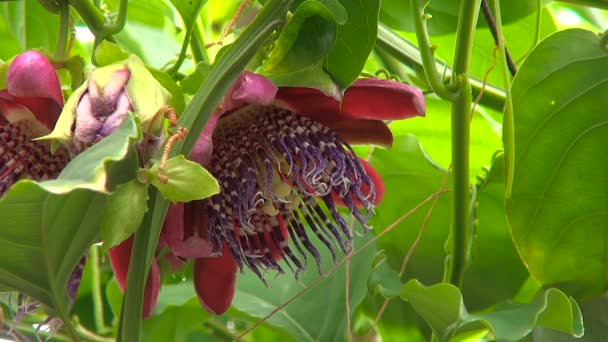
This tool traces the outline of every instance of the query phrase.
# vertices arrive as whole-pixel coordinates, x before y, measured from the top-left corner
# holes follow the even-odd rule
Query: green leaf
[[[439,106],[429,101],[434,109],[446,108],[444,112],[429,111],[428,121],[411,119],[391,124],[396,138],[391,150],[375,149],[370,159],[371,163],[380,174],[386,187],[385,197],[375,210],[376,214],[370,221],[377,235],[423,200],[440,189],[445,172],[425,151],[416,137],[403,132],[416,132],[435,155],[445,153],[441,148],[449,149],[449,111],[446,106]],[[476,228],[472,248],[471,263],[467,271],[463,291],[468,307],[475,310],[484,308],[496,302],[512,298],[528,275],[515,248],[505,219],[502,172],[501,168],[493,168],[485,186],[477,193]],[[429,283],[441,282],[445,254],[444,245],[449,233],[451,210],[451,193],[444,193],[434,208],[421,239],[407,266],[405,276]],[[396,226],[394,230],[379,239],[379,248],[386,250],[387,261],[393,270],[399,270],[406,253],[415,240],[430,207],[428,203]],[[500,142],[482,117],[476,116],[472,124],[472,141],[472,161],[481,166],[491,160],[491,146]],[[446,189],[452,189],[451,180],[447,181]],[[474,152],[487,158],[484,163]],[[504,272],[504,267],[511,271]],[[434,124],[436,131],[431,130]],[[444,162],[449,165],[449,159]]]
[[[135,179],[118,186],[114,192],[108,198],[101,223],[101,235],[103,242],[103,248],[106,250],[121,243],[134,233],[140,225],[147,210],[148,194],[148,186]]]
[[[399,296],[403,284],[398,273],[391,268],[386,259],[385,251],[379,251],[372,265],[372,272],[368,280],[368,287],[370,292],[375,293],[379,293],[386,298],[393,298]]]
[[[339,0],[348,13],[348,20],[345,24],[338,27],[338,36],[335,46],[330,52],[324,64],[325,68],[342,89],[346,89],[360,74],[371,51],[375,45],[380,4],[380,0]]]
[[[608,160],[602,148],[607,144],[608,128],[605,111],[608,106],[608,53],[600,48],[600,38],[594,33],[579,29],[560,31],[546,39],[530,54],[513,83],[513,108],[515,123],[515,164],[512,196],[507,202],[507,213],[514,240],[520,254],[532,275],[543,285],[555,285],[576,296],[588,296],[601,293],[606,287],[607,262],[605,257],[607,244],[608,208],[605,199],[608,186]]]
[[[116,131],[71,161],[57,179],[38,183],[26,180],[16,183],[0,200],[0,214],[2,221],[0,228],[0,288],[6,288],[23,293],[39,301],[53,314],[66,320],[70,302],[66,289],[68,280],[73,270],[92,243],[99,239],[99,225],[106,200],[106,184],[111,176],[109,171],[121,169],[121,164],[125,164],[124,170],[138,166],[125,158],[134,139],[138,134],[138,128],[130,115]]]
[[[211,69],[211,65],[206,62],[201,62],[197,64],[194,72],[187,76],[181,81],[181,85],[184,92],[188,94],[194,94],[199,88],[207,76],[208,76]]]
[[[178,115],[182,113],[185,108],[185,98],[181,87],[166,73],[147,66],[147,69],[152,75],[160,84],[164,88],[171,94],[171,99],[168,105],[175,109]]]
[[[107,41],[108,40],[103,40],[97,47],[94,52],[94,57],[96,62],[99,67],[110,65],[117,62],[125,60],[130,55],[124,51],[117,45]]]
[[[266,322],[270,325],[285,328],[297,341],[343,341],[347,319],[345,311],[345,270],[343,266],[332,274],[328,275],[318,284],[310,290],[299,297],[288,306],[279,311]],[[319,278],[317,270],[312,266],[299,276],[299,281],[295,280],[292,274],[287,274],[276,277],[270,274],[266,274],[267,287],[261,282],[253,272],[246,272],[244,276],[239,277],[237,288],[233,302],[233,307],[254,317],[263,317],[303,289],[302,284],[309,284]],[[349,302],[353,310],[363,299],[367,291],[366,281],[369,276],[371,262],[376,251],[375,244],[351,259],[350,272],[350,293]],[[331,265],[331,257],[326,248],[315,241],[322,256],[323,269],[327,270]],[[355,244],[359,246],[369,240],[370,234],[360,239],[355,238]],[[318,301],[322,297],[322,304]]]
[[[50,13],[37,1],[10,1],[8,2],[0,3],[0,10],[4,19],[13,35],[19,43],[21,51],[33,49],[44,49],[54,52],[58,34],[59,22],[59,17]]]
[[[210,315],[208,312],[201,308],[197,299],[193,298],[184,304],[177,306],[169,307],[160,314],[152,316],[143,322],[142,327],[142,334],[141,341],[158,342],[172,341],[177,342],[183,342],[188,340],[188,337],[196,331],[203,332],[203,327],[200,323],[205,321]]]
[[[322,64],[317,64],[297,71],[275,74],[270,73],[265,75],[267,77],[278,87],[286,86],[295,87],[304,87],[320,89],[325,95],[340,99],[341,97],[341,92],[338,86],[327,72],[323,70]]]
[[[330,10],[320,2],[310,0],[302,2],[298,8],[282,30],[268,58],[264,63],[264,68],[267,72],[276,73],[292,72],[320,63],[334,46],[337,35],[337,24],[334,16]]]
[[[167,160],[166,167],[163,174],[168,177],[168,181],[164,183],[159,180],[159,163],[155,163],[152,168],[146,171],[148,174],[148,179],[162,194],[167,199],[173,202],[187,202],[206,198],[218,193],[220,189],[216,179],[204,168],[198,163],[187,160],[182,154]]]
[[[134,143],[142,138],[141,127],[136,122],[133,114],[129,114],[118,128],[110,135],[100,141],[84,152],[78,155],[64,168],[56,181],[45,182],[45,188],[55,193],[65,193],[74,188],[84,188],[99,192],[108,192],[113,190],[116,185],[135,178],[138,162],[137,154],[135,150]],[[116,162],[125,159],[120,164]]]
[[[401,292],[401,298],[409,302],[420,315],[431,327],[440,341],[447,341],[460,329],[472,323],[480,323],[488,327],[498,341],[519,341],[530,333],[537,325],[568,333],[575,337],[583,336],[582,316],[576,302],[557,289],[550,289],[539,292],[530,303],[525,304],[508,301],[499,304],[491,310],[478,314],[470,314],[464,305],[462,297],[458,288],[450,284],[443,283],[427,287],[415,280],[410,280],[403,288]]]

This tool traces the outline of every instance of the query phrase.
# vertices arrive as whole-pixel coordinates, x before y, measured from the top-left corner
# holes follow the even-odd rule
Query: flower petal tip
[[[253,103],[265,105],[271,104],[275,99],[278,89],[270,80],[263,76],[251,73],[252,72],[243,72],[231,87],[228,92],[221,107],[224,112],[230,111],[244,105]]]
[[[194,264],[193,279],[195,290],[202,306],[208,311],[219,316],[228,310],[231,304],[235,290],[237,266],[228,248],[224,243],[222,250],[222,255],[218,257],[200,258],[195,260]]]

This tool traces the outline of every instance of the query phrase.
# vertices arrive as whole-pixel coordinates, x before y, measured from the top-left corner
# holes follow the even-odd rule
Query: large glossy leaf
[[[125,158],[134,140],[140,136],[140,132],[131,115],[115,132],[77,157],[63,170],[58,179],[39,183],[26,180],[16,183],[0,200],[0,216],[3,220],[0,224],[0,287],[23,293],[41,302],[51,313],[66,318],[70,302],[66,289],[66,285],[72,272],[90,245],[100,237],[99,226],[106,198],[108,178],[111,170],[137,168],[137,163]]]
[[[319,2],[309,0],[300,4],[295,12],[283,29],[264,65],[265,70],[271,73],[281,73],[297,71],[310,66],[320,64],[327,54],[335,46],[338,27],[335,16],[326,6]]]
[[[608,145],[608,121],[606,115],[608,103],[608,53],[600,48],[600,39],[595,33],[578,29],[573,29],[560,32],[548,38],[533,51],[522,67],[513,85],[513,96],[515,123],[515,162],[513,192],[507,203],[508,218],[519,253],[532,274],[541,284],[558,286],[577,296],[597,295],[606,288],[607,263],[608,203],[606,199],[608,164],[603,148]]]
[[[359,75],[364,66],[369,55],[375,44],[380,3],[380,0],[339,0],[346,10],[348,15],[348,20],[345,24],[338,27],[338,35],[335,47],[331,50],[324,64],[325,68],[336,81],[339,86],[344,89],[354,81]]]
[[[576,302],[557,289],[550,289],[539,292],[531,302],[525,304],[508,301],[497,305],[492,310],[477,314],[469,313],[464,305],[461,293],[458,288],[450,284],[439,284],[427,287],[421,284],[416,280],[411,280],[403,287],[400,297],[409,302],[420,315],[431,327],[440,341],[447,341],[455,334],[457,330],[473,323],[480,323],[488,327],[498,341],[519,341],[530,333],[537,325],[568,333],[576,337],[582,336],[584,331],[581,313]]]
[[[342,341],[345,333],[347,316],[352,313],[345,313],[345,269],[343,267],[334,273],[329,275],[313,288],[301,296],[288,306],[282,309],[268,320],[268,324],[284,328],[295,338],[299,341]],[[300,275],[300,281],[296,281],[292,274],[287,274],[274,278],[272,274],[266,274],[267,288],[251,271],[238,279],[237,289],[233,303],[233,307],[254,317],[261,318],[284,303],[320,276],[312,260],[309,260],[307,271]],[[372,259],[376,251],[375,245],[372,245],[351,260],[350,273],[350,293],[349,302],[353,310],[363,299],[367,291],[366,282],[370,272]],[[331,257],[323,245],[318,247],[323,259],[324,270],[328,270],[332,266]],[[355,240],[355,247],[359,247],[371,238],[369,234],[364,237]]]

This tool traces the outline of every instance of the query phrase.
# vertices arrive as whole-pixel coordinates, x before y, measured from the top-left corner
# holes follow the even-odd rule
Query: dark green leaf
[[[202,331],[203,328],[201,323],[209,316],[208,312],[202,309],[196,298],[195,298],[182,305],[170,307],[165,310],[159,315],[154,315],[143,322],[141,341],[158,342],[174,341],[175,342],[183,342],[187,341],[189,335],[196,331]]]
[[[147,210],[148,194],[148,186],[135,179],[117,186],[116,190],[110,195],[104,208],[104,212],[101,224],[101,234],[104,249],[108,249],[119,244],[133,234],[139,227],[144,215]]]
[[[384,251],[379,251],[372,265],[372,272],[368,280],[368,287],[371,293],[380,293],[383,297],[392,298],[399,296],[403,284],[398,273],[391,268],[387,261]]]
[[[188,94],[194,94],[198,89],[208,75],[212,67],[206,62],[201,62],[197,64],[195,71],[191,74],[187,76],[181,81],[181,85],[184,92]]]
[[[282,30],[268,58],[264,63],[265,70],[271,73],[276,73],[293,72],[314,65],[319,64],[333,47],[336,42],[337,30],[337,24],[334,16],[330,10],[319,2],[309,0],[303,2],[296,11]]]
[[[589,31],[573,29],[554,34],[540,44],[530,55],[522,67],[513,85],[513,109],[515,121],[515,164],[512,196],[507,203],[508,219],[518,251],[534,277],[543,285],[555,285],[577,296],[597,295],[606,288],[607,263],[605,256],[607,236],[608,214],[605,198],[608,185],[608,161],[601,147],[607,145],[608,127],[605,113],[608,106],[608,53],[599,48],[599,36]]]
[[[488,327],[499,341],[519,341],[530,333],[537,325],[568,333],[578,338],[583,335],[582,316],[576,302],[557,289],[550,289],[539,292],[531,302],[527,304],[508,302],[500,303],[491,310],[478,314],[470,314],[464,305],[460,291],[453,285],[443,283],[427,287],[421,284],[416,280],[411,280],[403,287],[400,297],[409,302],[431,327],[440,341],[447,341],[455,334],[457,330],[471,323],[480,323]]]
[[[0,215],[3,219],[0,228],[0,287],[23,293],[36,299],[46,306],[50,312],[66,320],[70,302],[66,289],[67,282],[73,270],[92,243],[99,239],[99,224],[107,196],[105,195],[108,170],[124,163],[133,167],[130,160],[124,160],[135,137],[140,135],[132,116],[128,116],[117,130],[97,144],[73,159],[56,180],[37,183],[27,180],[16,183],[0,200]]]
[[[168,179],[167,183],[159,181],[159,163],[155,163],[152,168],[146,171],[148,174],[148,179],[163,195],[167,199],[173,202],[187,202],[206,198],[219,193],[219,185],[213,176],[204,168],[200,164],[188,160],[182,155],[168,159],[165,167],[164,174]]]
[[[369,55],[375,44],[380,4],[380,0],[339,0],[348,13],[348,20],[345,24],[338,27],[338,35],[335,47],[330,52],[324,64],[325,68],[342,89],[346,89],[359,75],[362,70]]]

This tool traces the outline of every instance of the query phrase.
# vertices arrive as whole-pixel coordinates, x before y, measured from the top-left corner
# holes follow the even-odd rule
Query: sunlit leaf
[[[499,341],[518,341],[525,337],[538,325],[561,331],[579,337],[583,335],[582,318],[579,307],[576,302],[557,289],[550,289],[539,292],[531,302],[526,304],[511,302],[500,303],[491,310],[476,314],[469,313],[464,305],[462,297],[458,288],[450,284],[444,283],[426,287],[415,280],[411,280],[403,287],[400,297],[409,302],[422,317],[431,327],[440,341],[447,341],[459,329],[471,323],[481,323],[488,327]]]
[[[513,192],[507,203],[507,213],[514,240],[521,256],[532,274],[541,284],[558,286],[577,296],[597,295],[606,288],[607,263],[605,258],[608,220],[608,207],[605,200],[608,183],[608,162],[601,146],[607,145],[608,127],[605,113],[608,106],[608,53],[600,48],[599,36],[591,32],[577,29],[558,32],[541,43],[526,60],[513,85],[513,96],[515,123],[515,163]]]
[[[155,163],[150,170],[145,170],[148,174],[148,181],[160,191],[166,199],[176,202],[188,202],[193,200],[204,199],[220,192],[219,185],[215,178],[204,168],[199,164],[185,159],[183,155],[167,159],[166,167],[163,173],[167,178],[167,182],[164,182],[159,179],[159,163]]]

